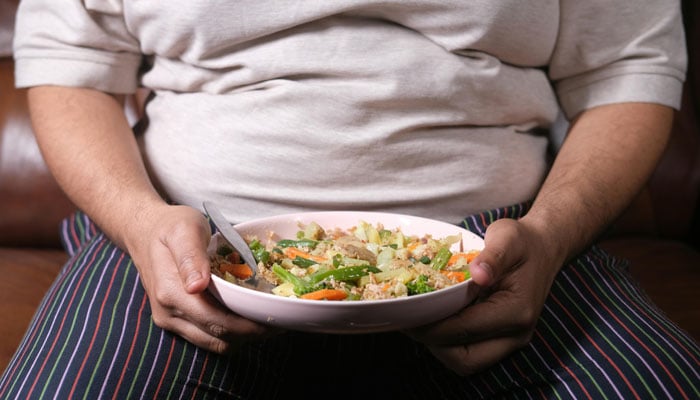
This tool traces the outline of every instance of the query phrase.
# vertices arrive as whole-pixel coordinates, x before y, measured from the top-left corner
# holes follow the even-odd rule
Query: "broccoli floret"
[[[407,283],[406,286],[408,290],[408,296],[426,293],[436,290],[428,284],[428,275],[421,275],[412,281]]]

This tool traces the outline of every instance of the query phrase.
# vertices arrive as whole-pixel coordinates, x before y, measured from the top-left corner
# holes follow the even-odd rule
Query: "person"
[[[678,108],[687,63],[678,1],[611,2],[599,1],[374,1],[370,0],[218,2],[61,1],[23,0],[17,13],[14,49],[17,86],[27,88],[33,125],[44,157],[61,186],[80,209],[61,226],[70,259],[48,293],[0,383],[1,398],[269,398],[293,396],[347,398],[697,398],[700,394],[700,352],[697,343],[653,306],[626,272],[625,264],[594,246],[595,240],[634,197],[650,175],[668,139],[674,108]],[[236,316],[207,294],[210,275],[206,248],[212,232],[200,206],[207,199],[219,204],[231,223],[288,212],[316,210],[377,210],[423,216],[462,225],[485,237],[485,248],[471,265],[472,278],[484,289],[480,300],[442,321],[402,332],[355,335],[327,335],[280,330]],[[150,91],[143,119],[133,127],[123,113],[123,100],[141,88]],[[560,125],[567,127],[561,146],[551,146]]]

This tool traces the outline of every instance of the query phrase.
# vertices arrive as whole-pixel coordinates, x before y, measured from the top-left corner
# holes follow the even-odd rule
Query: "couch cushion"
[[[58,274],[62,266],[67,259],[67,254],[59,250],[41,250],[0,248],[0,322],[0,371],[4,370],[19,344],[34,313],[44,295]]]
[[[641,237],[627,237],[608,240],[602,243],[601,247],[612,255],[629,261],[630,272],[639,282],[641,286],[656,305],[660,307],[669,317],[694,337],[700,341],[700,296],[698,296],[698,282],[700,282],[700,252],[687,244],[678,241]]]

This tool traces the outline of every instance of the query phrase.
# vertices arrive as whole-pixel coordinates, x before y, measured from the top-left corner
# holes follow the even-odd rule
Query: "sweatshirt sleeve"
[[[585,109],[606,104],[624,102],[649,102],[679,108],[686,71],[687,56],[679,0],[642,0],[618,2],[610,2],[606,0],[561,0],[560,27],[557,44],[549,65],[549,73],[563,110],[568,118],[572,118]]]
[[[125,22],[122,0],[22,0],[18,9],[13,47],[15,62],[15,79],[17,88],[44,85],[51,85],[94,88],[105,92],[121,94],[133,93],[138,85],[138,73],[141,60],[138,41],[131,35]]]

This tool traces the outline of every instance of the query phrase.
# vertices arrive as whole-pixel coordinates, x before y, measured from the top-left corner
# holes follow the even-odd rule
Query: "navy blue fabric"
[[[469,377],[460,377],[442,366],[422,345],[397,332],[362,335],[329,335],[287,332],[267,340],[243,346],[235,356],[227,357],[211,354],[152,324],[148,302],[132,260],[105,237],[85,215],[79,212],[66,220],[62,227],[66,248],[72,256],[39,308],[18,351],[0,379],[0,399],[76,398],[233,399],[312,398],[377,398],[428,399],[526,398],[597,399],[700,398],[700,350],[697,343],[662,314],[629,276],[626,264],[594,247],[562,268],[553,286],[531,343],[486,371]],[[527,211],[527,203],[466,217],[462,225],[482,236],[489,223],[500,218],[518,218]]]

